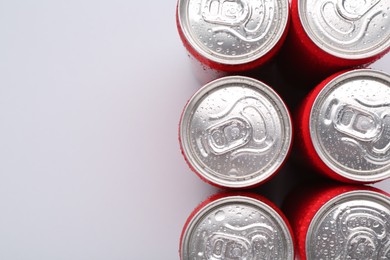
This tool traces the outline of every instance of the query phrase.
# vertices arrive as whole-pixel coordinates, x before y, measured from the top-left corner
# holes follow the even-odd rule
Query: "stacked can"
[[[212,197],[204,202],[192,212],[185,225],[182,232],[180,244],[180,259],[184,260],[191,259],[259,259],[294,260],[294,242],[290,231],[290,227],[286,219],[280,210],[274,205],[261,196],[253,194],[220,194]]]
[[[326,77],[343,69],[370,64],[386,54],[390,49],[390,0],[370,0],[366,1],[350,0],[341,1],[331,0],[293,0],[291,14],[292,18],[291,27],[283,52],[282,66],[299,80],[307,83],[320,81]]]
[[[257,68],[262,66],[275,56],[282,45],[287,34],[289,21],[289,7],[288,0],[274,0],[268,1],[255,0],[178,0],[176,17],[178,30],[183,43],[192,58],[195,72],[203,83],[231,73],[235,74]]]
[[[330,259],[390,259],[390,199],[389,195],[380,190],[366,186],[352,186],[329,184],[331,185],[308,185],[290,197],[286,202],[285,211],[290,221],[297,243],[297,253],[301,260]]]
[[[292,126],[288,110],[279,96],[270,87],[259,81],[241,76],[230,76],[213,81],[201,88],[189,101],[184,109],[180,123],[179,138],[183,155],[192,170],[200,176],[205,181],[218,187],[237,188],[248,188],[256,186],[266,181],[275,174],[285,161],[290,150],[292,138]]]
[[[298,141],[304,154],[318,171],[330,177],[340,181],[354,183],[370,183],[382,180],[390,176],[390,103],[390,76],[382,72],[366,69],[361,69],[339,73],[330,77],[317,86],[307,97],[303,103],[296,118],[297,134]]]

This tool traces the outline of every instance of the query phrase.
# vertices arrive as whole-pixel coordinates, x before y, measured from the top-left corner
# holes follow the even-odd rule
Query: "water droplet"
[[[225,218],[225,212],[222,210],[220,210],[216,212],[215,215],[215,220],[218,221],[223,221]]]

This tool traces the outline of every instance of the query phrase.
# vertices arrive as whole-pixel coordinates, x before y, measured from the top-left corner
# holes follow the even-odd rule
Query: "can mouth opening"
[[[188,47],[206,59],[216,63],[228,65],[240,65],[250,63],[262,58],[277,46],[287,31],[289,12],[288,0],[274,0],[261,5],[256,3],[256,7],[252,0],[240,1],[204,0],[191,3],[191,0],[179,0],[177,12],[179,26],[189,46]]]
[[[388,17],[390,14],[390,5],[388,1],[374,0],[369,1],[359,4],[354,1],[320,0],[322,1],[304,0],[298,0],[298,13],[301,24],[305,32],[315,45],[323,51],[336,57],[344,59],[357,60],[371,58],[387,51],[390,47],[390,20]]]

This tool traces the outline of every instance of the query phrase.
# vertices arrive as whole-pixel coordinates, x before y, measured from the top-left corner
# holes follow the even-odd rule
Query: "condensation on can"
[[[285,74],[309,87],[316,84],[328,76],[341,70],[356,67],[364,67],[377,60],[389,52],[390,48],[390,0],[379,0],[360,2],[353,0],[345,1],[323,0],[292,0],[291,11],[291,26],[279,62]]]
[[[230,76],[213,81],[207,84],[195,93],[184,108],[179,125],[179,141],[182,153],[190,168],[203,180],[217,187],[238,188],[249,188],[260,185],[276,174],[287,158],[289,153],[292,141],[292,126],[290,116],[287,108],[276,92],[262,82],[247,77],[237,76]]]
[[[390,226],[388,222],[390,215],[390,195],[381,190],[368,186],[338,184],[322,182],[318,183],[306,183],[300,186],[288,196],[283,206],[283,210],[290,222],[296,242],[296,253],[300,260],[331,259],[390,259]]]
[[[294,260],[294,241],[289,223],[287,219],[280,210],[271,202],[265,198],[259,195],[251,193],[221,193],[210,197],[199,205],[189,216],[182,230],[180,241],[179,252],[181,260],[198,259],[267,259]]]
[[[340,72],[328,78],[318,85],[306,98],[301,105],[294,119],[296,127],[296,142],[300,151],[314,169],[326,176],[342,182],[355,183],[373,183],[390,177],[390,104],[386,101],[390,99],[390,76],[382,72],[366,69]]]
[[[290,15],[288,0],[257,1],[253,0],[228,1],[216,0],[178,0],[176,16],[177,27],[180,37],[192,60],[195,73],[203,84],[219,77],[234,74],[240,74],[263,66],[274,57],[281,47],[287,35]]]

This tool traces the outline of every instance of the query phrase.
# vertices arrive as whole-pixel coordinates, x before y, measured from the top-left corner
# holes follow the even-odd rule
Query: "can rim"
[[[333,207],[338,204],[340,204],[354,197],[362,198],[370,197],[374,201],[382,205],[390,206],[390,198],[385,195],[375,191],[367,190],[355,190],[353,191],[349,191],[338,195],[334,197],[328,201],[323,205],[321,207],[316,213],[313,218],[310,222],[309,227],[306,234],[305,245],[305,250],[306,258],[310,260],[312,258],[308,254],[308,250],[310,247],[310,241],[316,225],[320,222],[319,221],[325,217],[324,215]]]
[[[213,81],[200,88],[190,99],[184,109],[179,128],[180,141],[183,153],[191,167],[203,178],[208,181],[219,186],[233,188],[242,188],[251,187],[260,183],[266,180],[274,174],[284,163],[290,151],[292,142],[292,122],[287,107],[281,98],[271,87],[260,81],[244,76],[228,76]],[[244,84],[260,92],[261,94],[265,94],[267,98],[271,98],[274,104],[277,105],[278,111],[282,116],[281,121],[283,123],[282,130],[285,134],[278,156],[279,162],[273,165],[261,174],[251,178],[238,181],[223,180],[215,176],[199,163],[193,154],[188,138],[190,129],[188,126],[190,124],[193,111],[199,101],[212,90],[228,84]]]
[[[304,5],[308,0],[298,0],[298,14],[300,22],[305,32],[310,39],[319,48],[323,51],[332,55],[339,58],[346,59],[356,60],[368,58],[373,57],[382,53],[390,48],[390,34],[386,40],[382,41],[382,44],[378,44],[378,45],[370,48],[370,51],[364,51],[366,50],[350,53],[346,53],[344,49],[332,48],[327,44],[322,41],[311,28],[307,19],[307,14],[306,9]]]
[[[245,204],[249,206],[255,207],[262,211],[262,213],[267,215],[271,217],[275,222],[283,233],[285,238],[286,244],[286,254],[288,255],[288,259],[293,260],[294,258],[293,238],[287,225],[283,218],[270,206],[266,204],[266,203],[254,198],[242,195],[234,195],[232,196],[222,197],[210,202],[196,212],[188,223],[184,232],[180,248],[180,258],[184,260],[184,259],[188,259],[188,243],[193,231],[196,226],[206,215],[217,207],[227,204],[236,203],[240,203]]]
[[[208,49],[202,47],[197,43],[192,34],[189,28],[190,28],[187,11],[190,0],[178,0],[177,14],[179,26],[184,36],[190,47],[202,56],[208,60],[218,63],[228,65],[240,65],[249,63],[257,60],[263,57],[276,47],[281,39],[283,38],[284,33],[287,29],[287,26],[289,21],[290,11],[289,4],[288,0],[274,0],[282,3],[280,9],[284,9],[283,10],[279,24],[278,29],[270,38],[273,41],[266,41],[269,43],[266,48],[259,48],[255,51],[242,55],[231,56],[225,55],[220,55]],[[254,56],[253,53],[258,53]]]
[[[338,162],[331,158],[322,147],[319,141],[319,137],[317,135],[316,127],[313,122],[317,121],[314,117],[314,112],[318,107],[321,103],[323,98],[325,97],[341,84],[343,82],[354,78],[363,76],[367,77],[371,77],[376,79],[380,79],[389,83],[390,85],[390,76],[384,72],[378,70],[368,69],[358,69],[354,70],[348,71],[337,76],[328,82],[317,95],[314,101],[310,111],[309,126],[310,136],[313,145],[316,152],[320,158],[325,164],[329,168],[341,176],[353,181],[364,182],[374,182],[382,180],[390,176],[390,168],[383,170],[385,171],[377,170],[375,171],[378,173],[367,176],[368,175],[357,175],[355,170],[346,170],[342,165],[338,167]]]

